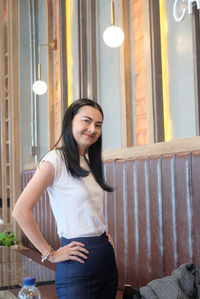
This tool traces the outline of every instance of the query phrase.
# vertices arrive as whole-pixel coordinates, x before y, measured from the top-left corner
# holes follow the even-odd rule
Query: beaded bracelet
[[[53,250],[51,246],[49,246],[49,248],[46,254],[42,255],[41,260],[42,263],[47,259]]]

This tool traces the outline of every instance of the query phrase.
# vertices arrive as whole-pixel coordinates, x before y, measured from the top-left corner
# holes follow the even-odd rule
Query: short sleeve
[[[59,151],[57,150],[53,150],[49,152],[43,157],[43,158],[40,163],[44,162],[42,161],[47,161],[51,163],[54,167],[55,170],[54,181],[58,179],[61,175],[62,170],[64,161],[63,160]]]

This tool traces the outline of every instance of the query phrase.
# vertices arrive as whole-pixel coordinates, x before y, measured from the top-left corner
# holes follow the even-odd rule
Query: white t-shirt
[[[63,158],[58,150],[52,150],[46,154],[42,161],[47,161],[51,162],[55,170],[54,182],[47,188],[53,213],[57,224],[57,228],[59,237],[71,238],[78,237],[100,236],[106,229],[105,222],[103,204],[104,192],[95,180],[90,171],[89,176],[82,178],[75,178],[68,172]],[[82,168],[89,169],[84,157],[80,157],[80,164]]]

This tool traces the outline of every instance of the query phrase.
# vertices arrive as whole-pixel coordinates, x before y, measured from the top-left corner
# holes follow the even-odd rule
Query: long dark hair
[[[85,99],[80,99],[73,102],[67,109],[64,115],[62,125],[62,129],[61,134],[57,142],[54,147],[55,148],[62,139],[62,145],[58,149],[61,151],[64,158],[67,169],[73,177],[79,178],[88,176],[89,171],[84,169],[80,167],[80,158],[77,144],[73,136],[72,129],[72,121],[74,117],[78,112],[81,107],[86,106],[91,106],[99,110],[104,118],[103,112],[99,104],[90,99],[84,98]],[[85,155],[85,158],[96,181],[104,190],[110,192],[114,189],[106,184],[103,176],[102,161],[101,157],[102,147],[102,138],[101,134],[97,141],[89,147],[88,152],[88,160]]]

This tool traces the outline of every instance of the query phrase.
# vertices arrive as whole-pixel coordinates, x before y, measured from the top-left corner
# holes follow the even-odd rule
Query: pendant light
[[[40,44],[38,47],[38,80],[33,83],[32,88],[35,94],[40,95],[42,95],[46,93],[47,89],[47,85],[45,81],[41,80],[41,71],[40,54],[40,47],[43,46],[48,46],[51,50],[55,50],[56,48],[56,42],[55,40],[47,44]]]
[[[118,47],[123,43],[124,39],[124,34],[123,30],[119,27],[115,25],[115,16],[114,5],[114,1],[111,1],[111,26],[107,27],[103,34],[103,39],[106,45],[113,48]]]

